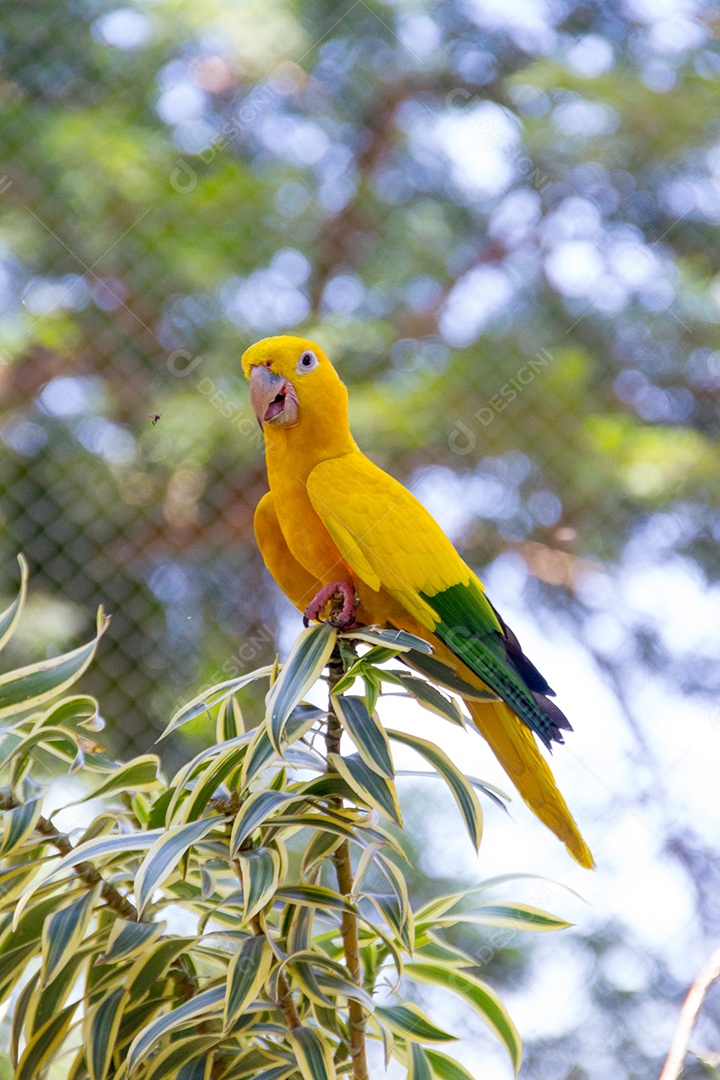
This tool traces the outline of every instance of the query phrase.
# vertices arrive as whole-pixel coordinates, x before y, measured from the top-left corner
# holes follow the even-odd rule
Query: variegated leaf
[[[100,895],[101,883],[98,882],[95,886],[78,899],[50,915],[44,922],[42,936],[42,984],[45,986],[53,980],[64,965],[74,954],[83,938],[88,927]]]
[[[197,1017],[212,1014],[220,1017],[225,996],[225,985],[208,988],[180,1006],[153,1021],[138,1034],[130,1045],[127,1057],[127,1070],[130,1075],[148,1056],[158,1041],[166,1035],[180,1030]]]
[[[239,856],[244,896],[244,922],[247,922],[271,900],[276,893],[280,871],[280,857],[277,851],[271,848],[262,848],[250,851],[241,852]]]
[[[333,708],[340,721],[357,748],[363,760],[369,768],[390,782],[394,779],[394,769],[389,742],[385,731],[375,713],[369,713],[363,698],[348,695],[334,697]]]
[[[231,960],[228,971],[223,1032],[229,1033],[249,1001],[254,1000],[267,979],[274,957],[265,935],[258,935],[244,940]]]
[[[314,1030],[308,1027],[301,1026],[293,1029],[289,1036],[303,1080],[335,1080],[336,1075],[329,1046]]]
[[[90,1080],[105,1080],[111,1063],[123,1010],[130,999],[128,991],[122,987],[118,987],[108,993],[86,1016],[83,1024],[85,1053]]]
[[[376,1007],[375,1016],[395,1034],[409,1041],[421,1042],[438,1042],[455,1041],[457,1037],[448,1033],[433,1023],[418,1005],[411,1002]]]
[[[231,858],[235,857],[242,845],[260,825],[264,823],[281,806],[293,801],[298,801],[298,797],[288,792],[269,790],[264,790],[250,795],[246,800],[235,818],[230,840],[230,852]]]
[[[6,858],[32,834],[41,815],[43,804],[42,797],[38,797],[6,811],[1,814],[3,828],[2,841],[0,845],[0,857]]]
[[[375,807],[402,828],[402,818],[394,784],[372,770],[358,754],[343,756],[336,754],[328,754],[328,762],[354,790],[361,800]]]
[[[20,568],[20,586],[18,594],[14,602],[0,614],[0,650],[5,646],[12,636],[21,616],[27,593],[28,571],[28,565],[26,559],[21,553],[17,557]]]
[[[475,791],[460,770],[442,750],[432,742],[400,731],[388,730],[389,737],[413,748],[430,763],[445,780],[459,807],[472,842],[478,850],[482,835],[482,811]]]
[[[444,987],[451,990],[466,1000],[491,1029],[506,1048],[517,1075],[522,1057],[522,1043],[518,1032],[507,1011],[494,990],[481,980],[450,964],[445,965],[420,962],[413,962],[405,965],[405,974],[414,981]]]
[[[28,1043],[19,1061],[14,1080],[38,1080],[54,1057],[62,1044],[68,1031],[79,1002],[74,1002],[52,1017],[34,1036]]]
[[[173,716],[160,737],[162,740],[186,723],[209,711],[213,707],[235,692],[251,682],[270,677],[272,667],[263,667],[239,677],[227,680],[203,692],[179,709]]]
[[[99,641],[109,625],[109,620],[99,607],[96,634],[90,642],[66,654],[33,664],[0,676],[0,717],[11,714],[20,707],[24,710],[30,710],[62,692],[76,681],[89,665],[95,654]]]
[[[188,849],[204,837],[214,828],[224,820],[220,815],[169,828],[159,837],[148,851],[135,876],[135,896],[139,914],[143,912],[150,900],[153,893],[172,871]]]
[[[292,711],[320,676],[332,653],[338,633],[327,621],[307,627],[296,640],[278,678],[271,688],[266,699],[266,727],[272,745],[278,755],[282,753],[282,740],[286,722]]]
[[[143,952],[162,935],[166,928],[166,923],[162,922],[157,923],[128,921],[118,918],[114,922],[103,955],[99,957],[97,962],[105,964],[116,963],[120,960],[126,960]]]

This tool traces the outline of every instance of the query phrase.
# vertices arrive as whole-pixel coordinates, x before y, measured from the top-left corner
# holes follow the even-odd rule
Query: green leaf
[[[319,678],[330,657],[336,642],[337,632],[328,622],[322,622],[306,628],[296,640],[278,678],[271,688],[266,699],[266,724],[271,743],[278,754],[282,753],[281,744],[286,721],[294,708]]]
[[[116,963],[120,960],[125,960],[142,953],[164,933],[166,926],[165,922],[154,923],[127,921],[120,918],[115,918],[104,953],[98,958],[97,963],[105,964]]]
[[[374,864],[383,874],[390,884],[393,891],[392,895],[380,894],[375,891],[367,895],[410,954],[414,945],[414,925],[405,878],[395,865],[378,853],[375,857]]]
[[[44,922],[42,934],[42,943],[43,957],[41,978],[44,986],[51,982],[75,953],[87,930],[102,887],[99,881],[96,885],[77,900],[50,915]]]
[[[458,694],[467,699],[486,702],[499,700],[498,696],[491,691],[478,689],[458,676],[451,668],[433,656],[429,656],[417,651],[413,651],[403,656],[404,662],[424,675],[434,683],[438,684]]]
[[[138,957],[125,977],[124,984],[136,1001],[159,980],[166,970],[181,954],[189,949],[195,942],[195,938],[191,937],[167,938],[148,948],[149,950]]]
[[[386,1006],[376,1006],[375,1016],[395,1034],[409,1041],[424,1042],[436,1042],[455,1041],[456,1037],[446,1032],[431,1021],[419,1006],[410,1002]]]
[[[407,976],[417,982],[445,987],[465,999],[487,1024],[507,1050],[517,1075],[522,1057],[522,1043],[518,1032],[507,1011],[494,990],[482,981],[455,966],[416,962],[412,962],[405,965],[404,971]]]
[[[243,714],[236,697],[232,694],[222,702],[218,711],[216,722],[216,743],[222,743],[243,734],[245,730]]]
[[[328,1046],[313,1029],[302,1026],[291,1030],[289,1037],[303,1080],[335,1080],[336,1075],[330,1050]]]
[[[28,569],[27,561],[22,554],[18,554],[17,558],[20,568],[20,588],[17,597],[13,603],[0,614],[0,651],[11,638],[21,616],[27,593]]]
[[[198,1035],[194,1035],[175,1041],[168,1047],[160,1051],[153,1060],[144,1080],[177,1080],[179,1070],[188,1059],[202,1058],[209,1056],[209,1052],[217,1045],[219,1040],[217,1035]]]
[[[244,763],[241,776],[241,787],[245,788],[264,768],[278,756],[271,743],[264,721],[255,732]],[[292,711],[285,725],[283,741],[286,748],[312,728],[316,721],[327,716],[327,712],[313,705],[302,703]]]
[[[204,837],[214,828],[224,820],[222,816],[218,815],[196,821],[171,827],[160,836],[148,851],[136,873],[134,890],[139,915],[143,912],[151,898],[153,893],[172,871],[188,849]]]
[[[38,797],[15,807],[2,813],[3,836],[0,846],[0,857],[5,858],[9,856],[13,850],[20,846],[26,838],[32,834],[41,815],[43,804],[43,797]]]
[[[213,1066],[213,1060],[212,1055],[205,1054],[195,1057],[184,1064],[176,1074],[175,1080],[210,1080]]]
[[[287,792],[270,790],[265,790],[251,794],[246,800],[235,818],[230,840],[230,857],[234,859],[242,845],[259,826],[264,822],[281,806],[293,801],[298,801],[298,796]]]
[[[357,907],[348,901],[338,893],[325,887],[313,885],[296,885],[278,888],[276,894],[276,900],[357,914]]]
[[[343,727],[355,744],[362,758],[371,770],[390,781],[394,780],[394,770],[389,742],[386,734],[376,714],[369,713],[364,700],[355,696],[336,696],[333,701],[334,710]]]
[[[22,1031],[29,1005],[37,993],[40,976],[39,969],[30,978],[19,994],[17,998],[13,1012],[10,1042],[10,1057],[13,1069],[17,1068]]]
[[[225,985],[218,987],[213,987],[198,994],[193,998],[152,1022],[138,1034],[131,1044],[127,1056],[127,1071],[130,1075],[149,1054],[160,1039],[171,1032],[176,1031],[197,1017],[209,1013],[220,1013],[219,1006],[223,1003],[225,996]]]
[[[426,1050],[415,1042],[409,1044],[410,1058],[407,1080],[432,1080],[432,1074],[429,1060]]]
[[[245,675],[222,682],[205,691],[180,708],[173,716],[160,737],[159,741],[165,738],[184,724],[209,711],[212,707],[251,682],[270,677],[273,667],[267,666],[256,670]]]
[[[223,1032],[228,1034],[248,1003],[256,999],[268,976],[275,957],[264,934],[249,938],[243,941],[231,961],[228,970]]]
[[[459,726],[465,728],[465,720],[461,709],[456,700],[448,697],[427,681],[398,671],[387,672],[383,671],[380,676],[384,679],[391,674],[394,680],[405,689],[425,708]]]
[[[323,829],[315,832],[306,846],[303,852],[301,868],[301,877],[304,878],[313,867],[322,862],[332,854],[342,841],[340,836],[336,835],[328,830]],[[351,836],[355,834],[349,830]]]
[[[472,786],[461,772],[444,752],[432,742],[395,730],[388,730],[389,737],[413,748],[431,764],[447,783],[459,807],[472,842],[478,850],[482,836],[482,812],[478,798]]]
[[[238,769],[247,753],[247,744],[251,736],[240,736],[246,740],[245,745],[230,749],[220,756],[203,771],[190,795],[185,801],[182,810],[182,821],[188,821],[195,820],[204,812],[208,804],[220,786],[232,772]]]
[[[477,1080],[460,1063],[436,1050],[426,1049],[425,1052],[431,1068],[433,1077],[437,1080]]]
[[[95,839],[79,845],[52,868],[45,878],[33,884],[24,894],[16,909],[13,926],[17,928],[18,920],[37,890],[52,878],[84,861],[92,862],[111,854],[115,854],[138,851],[150,848],[157,839],[165,834],[165,830],[157,829],[141,833],[117,835]]]
[[[106,995],[85,1017],[83,1038],[86,1059],[90,1080],[105,1080],[113,1055],[123,1010],[130,998],[128,991],[122,987],[118,987]]]
[[[57,695],[75,682],[86,669],[94,657],[98,644],[110,621],[104,614],[102,607],[98,609],[96,636],[87,644],[61,656],[36,663],[0,676],[0,718],[16,711],[19,705],[23,710],[29,710]]]
[[[32,732],[11,745],[9,739],[4,741],[3,746],[5,753],[0,762],[0,772],[12,761],[14,768],[18,768],[35,747],[42,746],[47,750],[52,745],[61,745],[68,750],[67,759],[71,761],[77,759],[78,749],[78,740],[75,734],[64,729],[56,727],[52,728],[48,727]],[[14,777],[16,785],[18,777]]]
[[[162,785],[162,778],[160,774],[161,763],[159,757],[153,754],[149,754],[138,757],[123,765],[119,768],[97,787],[75,803],[69,803],[70,806],[83,803],[92,799],[105,798],[118,792],[155,790]]]
[[[92,731],[103,730],[104,724],[98,714],[98,703],[94,698],[87,695],[74,695],[63,699],[49,707],[36,723],[35,728],[39,729],[49,726],[68,727],[71,731],[80,728]]]
[[[261,848],[240,853],[239,857],[244,897],[244,922],[247,922],[273,898],[277,889],[280,873],[280,857],[277,851],[271,848]]]
[[[195,776],[202,774],[204,784],[208,771],[204,767],[206,762],[210,762],[215,758],[215,763],[210,765],[210,769],[216,768],[219,762],[224,761],[235,752],[241,754],[245,752],[248,745],[253,737],[253,733],[249,732],[235,737],[225,742],[211,746],[200,752],[178,771],[170,782],[170,791],[166,793],[169,797],[169,803],[165,817],[166,822],[171,820],[188,784]],[[193,798],[197,796],[197,791],[193,791]]]
[[[43,1070],[52,1059],[64,1040],[79,1002],[74,1002],[52,1017],[42,1026],[28,1043],[20,1060],[13,1080],[36,1080],[43,1074]]]
[[[71,992],[76,984],[80,968],[84,966],[87,958],[92,953],[92,945],[84,944],[68,960],[52,981],[35,995],[30,1004],[26,1021],[26,1036],[29,1040],[51,1017],[57,1014],[66,1003]]]
[[[395,653],[403,653],[413,650],[426,654],[432,653],[432,646],[421,638],[400,630],[377,629],[372,627],[364,628],[356,630],[344,631],[342,637],[387,647],[393,649]]]
[[[338,754],[328,754],[328,764],[339,773],[353,789],[360,799],[375,807],[402,828],[402,819],[394,784],[372,770],[358,754],[343,757]]]
[[[548,932],[564,929],[574,925],[544,910],[528,905],[512,902],[502,904],[483,905],[476,911],[469,913],[461,913],[438,920],[438,924],[446,925],[455,924],[459,922],[509,928],[535,932]]]

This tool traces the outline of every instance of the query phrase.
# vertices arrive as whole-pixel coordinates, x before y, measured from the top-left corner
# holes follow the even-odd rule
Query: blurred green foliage
[[[251,513],[264,484],[262,457],[239,374],[239,355],[253,338],[295,327],[324,344],[350,385],[357,438],[384,464],[407,480],[432,463],[457,474],[464,549],[481,566],[512,544],[527,558],[530,593],[581,619],[587,612],[574,590],[579,555],[614,562],[657,510],[674,515],[671,543],[717,577],[718,493],[715,447],[720,379],[718,260],[718,56],[713,37],[716,16],[654,15],[616,5],[558,5],[510,16],[482,3],[429,8],[364,3],[346,7],[161,3],[148,8],[94,3],[18,6],[1,17],[5,159],[0,214],[4,562],[22,548],[48,594],[63,586],[68,641],[89,604],[102,599],[116,617],[94,686],[110,712],[124,713],[123,738],[140,742],[187,686],[214,675],[212,657],[232,656],[238,635],[262,636],[269,656],[278,598],[258,599],[260,566],[250,531]]]
[[[350,386],[355,434],[376,460],[421,491],[479,570],[510,548],[525,571],[524,599],[542,618],[563,618],[619,688],[624,677],[652,671],[687,695],[715,695],[720,681],[710,646],[673,651],[648,617],[627,613],[620,647],[609,655],[597,638],[598,597],[584,586],[594,565],[620,569],[628,558],[688,569],[708,587],[720,578],[720,491],[717,450],[720,378],[720,98],[717,9],[713,6],[565,2],[501,6],[490,2],[313,4],[165,0],[116,8],[106,0],[37,1],[0,14],[1,91],[5,156],[0,172],[1,565],[25,551],[40,592],[13,660],[33,645],[56,652],[81,640],[92,607],[101,601],[114,616],[86,685],[104,703],[114,750],[145,751],[187,688],[210,684],[271,659],[286,606],[262,570],[251,531],[252,511],[265,486],[262,453],[239,370],[239,356],[252,339],[294,328],[324,345]],[[595,1067],[580,1034],[529,1050],[532,1076],[655,1076],[657,1050],[636,1040],[637,1015],[598,980],[593,985],[598,1014]],[[708,851],[684,841],[682,860],[708,888],[718,877]],[[649,1000],[666,1003],[680,992],[669,969],[658,961],[646,990]],[[718,914],[697,890],[703,928],[718,929]]]

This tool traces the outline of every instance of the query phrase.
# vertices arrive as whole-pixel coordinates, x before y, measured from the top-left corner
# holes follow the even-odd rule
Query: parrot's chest
[[[290,552],[303,567],[324,583],[329,583],[346,574],[346,567],[342,556],[313,507],[302,478],[286,475],[270,477],[270,485],[273,495],[273,502],[280,527]]]

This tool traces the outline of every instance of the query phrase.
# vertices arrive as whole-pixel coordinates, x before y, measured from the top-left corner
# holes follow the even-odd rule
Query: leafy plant
[[[373,708],[386,681],[457,724],[465,721],[456,703],[440,688],[404,671],[377,666],[398,656],[422,668],[427,645],[408,635],[369,629],[340,633],[325,622],[302,631],[285,664],[261,669],[215,686],[177,711],[165,735],[203,713],[214,717],[216,739],[166,780],[158,757],[150,753],[121,764],[108,759],[93,737],[101,726],[96,701],[86,696],[61,696],[89,665],[108,622],[100,611],[95,638],[79,650],[0,676],[2,838],[0,842],[0,1000],[15,999],[9,1053],[16,1080],[39,1080],[58,1061],[68,1080],[244,1080],[326,1080],[339,1076],[367,1077],[370,1043],[406,1068],[408,1077],[467,1080],[471,1074],[439,1048],[455,1039],[406,996],[413,983],[448,989],[473,1008],[503,1043],[516,1071],[522,1054],[519,1034],[495,991],[473,973],[474,958],[442,937],[443,929],[464,923],[545,931],[568,925],[546,912],[515,903],[490,904],[484,894],[508,876],[487,881],[474,890],[475,907],[467,910],[467,893],[441,896],[413,911],[407,890],[401,811],[395,786],[392,742],[411,745],[450,787],[474,847],[481,841],[482,818],[477,790],[499,799],[497,791],[461,773],[441,749],[417,737],[382,727]],[[79,837],[63,835],[44,808],[48,779],[58,770],[83,777],[88,791],[76,802],[101,806]],[[253,726],[245,721],[236,694],[254,679],[268,682],[266,714]],[[10,638],[22,611],[28,575],[23,561],[21,589],[16,602],[0,616],[0,648]],[[327,712],[302,700],[327,667],[331,693]],[[350,755],[339,752],[343,732],[356,747]],[[351,694],[357,677],[364,683],[364,695]]]

